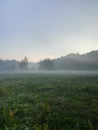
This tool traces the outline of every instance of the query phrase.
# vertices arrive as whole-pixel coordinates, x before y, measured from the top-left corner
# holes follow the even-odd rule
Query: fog
[[[98,130],[98,0],[0,0],[0,130],[70,130]]]
[[[29,71],[23,70],[25,71],[16,70],[18,71],[14,70],[16,71],[4,71],[0,72],[0,75],[4,75],[2,74],[7,75],[12,75],[13,74],[18,75],[16,74],[21,75],[58,75],[73,76],[97,76],[98,75],[98,71],[91,71],[81,70],[83,71],[79,70],[67,70],[59,71],[61,70],[57,71],[52,71],[54,70],[50,71],[38,71],[40,70],[33,71],[27,70]]]
[[[62,74],[60,73],[69,74],[97,74],[98,68],[98,61],[97,59],[98,55],[98,51],[93,50],[93,51],[85,53],[86,54],[79,54],[72,53],[65,56],[61,56],[60,58],[54,59],[47,58],[35,63],[31,62],[29,62],[28,58],[25,56],[21,61],[11,60],[0,60],[0,73],[41,73]]]

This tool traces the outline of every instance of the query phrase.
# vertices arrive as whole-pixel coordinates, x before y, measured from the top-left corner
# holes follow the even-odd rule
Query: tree
[[[46,59],[45,59],[42,61],[40,61],[39,66],[39,70],[53,70],[54,68],[54,62],[48,58]]]
[[[25,55],[24,59],[21,60],[20,65],[20,69],[28,69],[28,59]]]

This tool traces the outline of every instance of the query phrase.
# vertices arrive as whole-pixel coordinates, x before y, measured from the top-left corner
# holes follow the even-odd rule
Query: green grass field
[[[52,74],[3,74],[1,75],[0,76],[0,130],[98,130],[98,76],[90,75],[81,75],[83,76],[77,75],[72,75],[56,74],[58,75]]]

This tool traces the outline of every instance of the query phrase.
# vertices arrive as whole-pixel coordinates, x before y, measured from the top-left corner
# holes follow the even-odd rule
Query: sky
[[[75,53],[79,52],[80,53],[84,53],[88,52],[92,50],[97,50],[98,48],[98,0],[0,0],[0,59],[13,59],[20,60],[25,56],[27,56],[29,60],[35,62],[41,60],[45,58],[51,58],[51,59],[66,55],[72,52]]]

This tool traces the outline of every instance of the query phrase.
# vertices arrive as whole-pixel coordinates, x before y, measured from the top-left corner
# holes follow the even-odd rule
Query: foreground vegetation
[[[56,74],[58,75],[52,74],[53,75],[47,74],[11,74],[7,75],[3,74],[4,75],[0,75],[0,130],[98,130],[98,76],[91,75],[91,76],[83,75],[81,76],[77,75],[70,76],[62,74]]]

